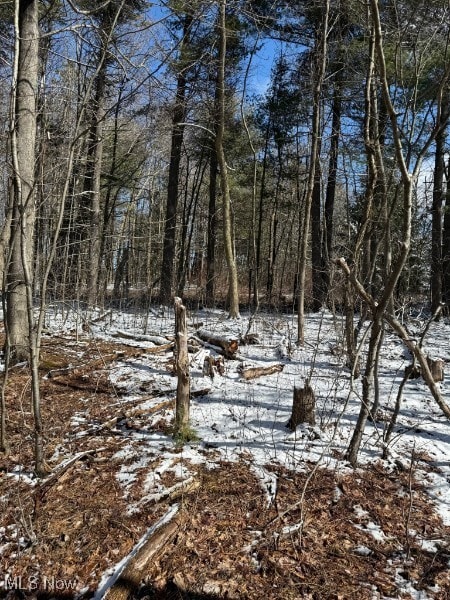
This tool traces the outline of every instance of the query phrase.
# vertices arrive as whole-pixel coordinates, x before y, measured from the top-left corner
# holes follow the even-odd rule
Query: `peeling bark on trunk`
[[[190,406],[190,390],[189,359],[187,341],[186,309],[182,303],[181,298],[175,298],[175,327],[176,349],[176,372],[178,380],[177,389],[175,419],[175,433],[181,432],[189,426]]]

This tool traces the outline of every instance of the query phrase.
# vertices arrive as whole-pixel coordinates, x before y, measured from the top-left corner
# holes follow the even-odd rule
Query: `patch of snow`
[[[142,418],[146,425],[139,430],[126,431],[126,443],[113,458],[123,464],[117,476],[125,493],[137,479],[142,481],[143,495],[164,493],[163,475],[172,472],[177,479],[184,480],[192,475],[194,465],[202,464],[212,469],[223,461],[245,460],[259,480],[268,504],[274,502],[277,486],[276,476],[269,470],[269,465],[303,471],[311,462],[341,472],[349,470],[349,464],[340,458],[345,455],[361,405],[362,380],[353,381],[345,364],[345,317],[328,311],[306,316],[306,343],[301,347],[295,347],[296,316],[259,313],[255,316],[243,314],[239,321],[227,321],[225,312],[218,309],[203,309],[188,312],[189,324],[215,332],[241,336],[248,331],[258,334],[258,345],[240,345],[238,361],[225,361],[225,373],[212,379],[203,376],[203,363],[206,351],[201,349],[191,357],[191,381],[193,389],[210,388],[210,393],[191,400],[191,424],[201,440],[200,445],[188,444],[181,450],[175,447],[171,438],[151,426],[159,421],[168,422],[173,416],[173,409],[165,409]],[[409,380],[404,389],[401,410],[388,448],[389,458],[382,463],[391,473],[401,468],[423,482],[445,524],[450,526],[450,440],[448,425],[423,380]],[[131,405],[144,411],[176,395],[176,378],[165,368],[172,354],[151,354],[143,352],[141,356],[118,360],[109,367],[109,379],[123,394],[110,408]],[[386,444],[384,437],[388,420],[392,414],[399,385],[411,357],[397,336],[386,329],[379,365],[380,420],[366,424],[358,459],[362,465],[380,460]],[[161,307],[142,315],[113,312],[103,321],[90,325],[90,335],[113,342],[112,333],[123,330],[140,338],[126,341],[144,350],[152,344],[149,335],[165,336],[174,334],[174,314],[172,308]],[[292,409],[293,387],[303,385],[309,382],[316,395],[316,427],[301,425],[293,433],[286,428]],[[75,349],[83,348],[82,325],[91,318],[87,313],[55,304],[47,319],[49,332],[78,331]],[[444,319],[432,323],[425,341],[426,353],[450,362],[450,323]],[[284,371],[246,382],[237,368],[241,362],[266,366],[279,360],[279,349],[283,349]],[[354,512],[359,522],[358,527],[380,542],[387,538],[362,506],[354,506]],[[72,418],[73,437],[84,435],[81,429],[90,421],[85,412]],[[414,589],[414,582],[403,580],[398,574],[398,588],[415,598],[426,598]],[[450,405],[449,381],[444,381],[439,385],[445,402]],[[408,330],[418,339],[424,324],[418,319]],[[416,537],[426,551],[433,552],[434,542]],[[332,492],[331,502],[338,503],[343,491],[337,485]],[[424,457],[435,469],[430,473],[420,458]],[[359,545],[354,551],[363,555],[369,549]],[[367,335],[362,347],[363,361],[367,342]],[[61,458],[59,450],[55,449],[54,460]],[[367,322],[362,331],[370,331]]]
[[[301,522],[296,524],[288,526],[284,526],[281,530],[281,534],[284,535],[289,535],[298,531],[302,529],[303,525],[303,522]]]
[[[409,594],[412,600],[430,600],[435,596],[431,596],[425,591],[421,590],[417,590],[413,585],[418,582],[407,579],[403,576],[404,572],[402,569],[396,569],[395,581],[397,585],[398,589],[401,594]]]
[[[275,473],[269,471],[263,467],[251,463],[250,471],[256,475],[265,494],[267,502],[267,507],[270,507],[274,502],[276,497],[277,489],[277,483],[278,479]]]

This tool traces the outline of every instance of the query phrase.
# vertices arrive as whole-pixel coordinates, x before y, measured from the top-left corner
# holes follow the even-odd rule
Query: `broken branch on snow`
[[[283,371],[285,365],[278,363],[265,366],[248,366],[242,365],[239,367],[239,371],[245,380],[249,380],[257,378],[262,376],[269,375]]]

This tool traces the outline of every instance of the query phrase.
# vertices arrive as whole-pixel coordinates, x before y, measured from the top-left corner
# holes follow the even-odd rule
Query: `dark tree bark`
[[[444,127],[438,135],[436,139],[435,157],[433,181],[432,222],[431,261],[431,310],[434,314],[442,301],[443,267],[442,245],[443,237],[442,221],[443,213],[443,201],[444,195],[443,191],[445,164],[444,166],[445,137],[446,131]]]
[[[337,174],[341,125],[342,101],[342,65],[339,61],[334,83],[332,111],[332,124],[328,170],[328,176],[325,196],[324,213],[324,225],[323,248],[322,252],[324,264],[323,265],[323,277],[325,294],[328,294],[331,278],[332,251],[333,233],[334,210],[336,195]]]
[[[324,304],[325,298],[325,292],[323,283],[324,263],[322,252],[322,218],[321,195],[321,175],[320,160],[321,144],[319,140],[317,152],[317,159],[315,171],[311,211],[311,243],[312,265],[312,308],[313,312],[318,312]]]
[[[307,256],[308,242],[310,230],[311,212],[314,196],[314,191],[319,158],[320,144],[321,104],[322,89],[325,77],[327,58],[327,45],[329,21],[330,2],[327,0],[324,4],[322,24],[316,34],[314,53],[313,100],[311,131],[311,145],[309,154],[308,177],[304,208],[303,224],[300,237],[298,283],[298,316],[297,339],[298,345],[304,345],[305,323],[305,290],[307,263]]]
[[[445,160],[445,149],[446,136],[450,114],[450,98],[446,93],[442,100],[439,123],[440,130],[436,138],[435,158],[433,184],[432,221],[431,266],[431,309],[433,314],[441,315],[438,309],[442,302],[448,305],[450,280],[449,267],[450,235],[449,196],[450,186],[447,170],[447,183],[446,194],[444,190]],[[445,207],[443,205],[445,199]]]
[[[184,124],[186,113],[186,92],[187,88],[186,67],[183,60],[189,41],[190,28],[193,20],[191,15],[185,15],[183,29],[183,39],[180,51],[180,57],[181,69],[178,75],[175,102],[172,117],[172,129],[171,148],[168,180],[167,199],[161,273],[160,300],[165,304],[170,303],[173,287],[176,235],[177,214],[179,189],[179,177],[184,131]]]
[[[215,254],[216,246],[217,224],[216,209],[217,187],[218,164],[216,148],[213,146],[210,151],[209,178],[209,190],[208,221],[207,244],[207,268],[206,291],[206,297],[205,302],[207,306],[213,306],[215,295]]]
[[[443,225],[442,248],[442,258],[443,276],[442,287],[443,301],[445,304],[445,313],[450,316],[450,178],[447,178],[447,184],[445,201]],[[450,173],[450,159],[447,168]]]
[[[292,431],[295,431],[298,425],[302,423],[307,423],[314,427],[315,423],[315,395],[313,390],[307,382],[304,388],[300,388],[294,387],[293,396],[293,401],[292,414],[286,426]]]

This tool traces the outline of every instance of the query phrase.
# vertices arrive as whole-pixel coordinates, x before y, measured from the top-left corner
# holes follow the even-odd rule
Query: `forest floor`
[[[29,372],[25,364],[14,367],[9,373],[6,390],[7,428],[11,451],[0,463],[0,598],[169,598],[286,600],[300,598],[329,599],[450,598],[450,428],[420,378],[407,383],[401,412],[386,460],[382,460],[383,437],[405,367],[411,360],[393,333],[386,331],[380,367],[380,412],[366,427],[357,470],[343,459],[359,409],[361,381],[351,379],[342,350],[343,318],[327,312],[308,318],[306,345],[298,349],[294,344],[295,321],[292,317],[263,314],[230,323],[220,311],[198,311],[189,315],[189,328],[195,343],[198,328],[241,339],[247,333],[259,334],[253,345],[240,345],[234,360],[226,359],[212,374],[204,375],[204,359],[218,354],[201,344],[191,354],[192,397],[191,422],[198,439],[180,446],[171,437],[176,381],[173,372],[173,313],[168,310],[143,316],[109,312],[86,320],[58,309],[49,315],[43,343],[40,375],[47,461],[53,472],[41,481],[33,475],[33,441]],[[166,524],[175,513],[177,529],[158,554],[145,564],[125,593],[116,586],[159,520]],[[316,427],[300,425],[294,433],[285,427],[291,413],[293,387],[309,380],[316,394]],[[429,354],[450,363],[450,323],[433,324],[425,342]],[[282,371],[247,380],[242,375],[242,368],[282,365]],[[422,332],[425,323],[419,317],[407,323],[413,335]],[[440,385],[445,400],[450,404],[448,381]]]

